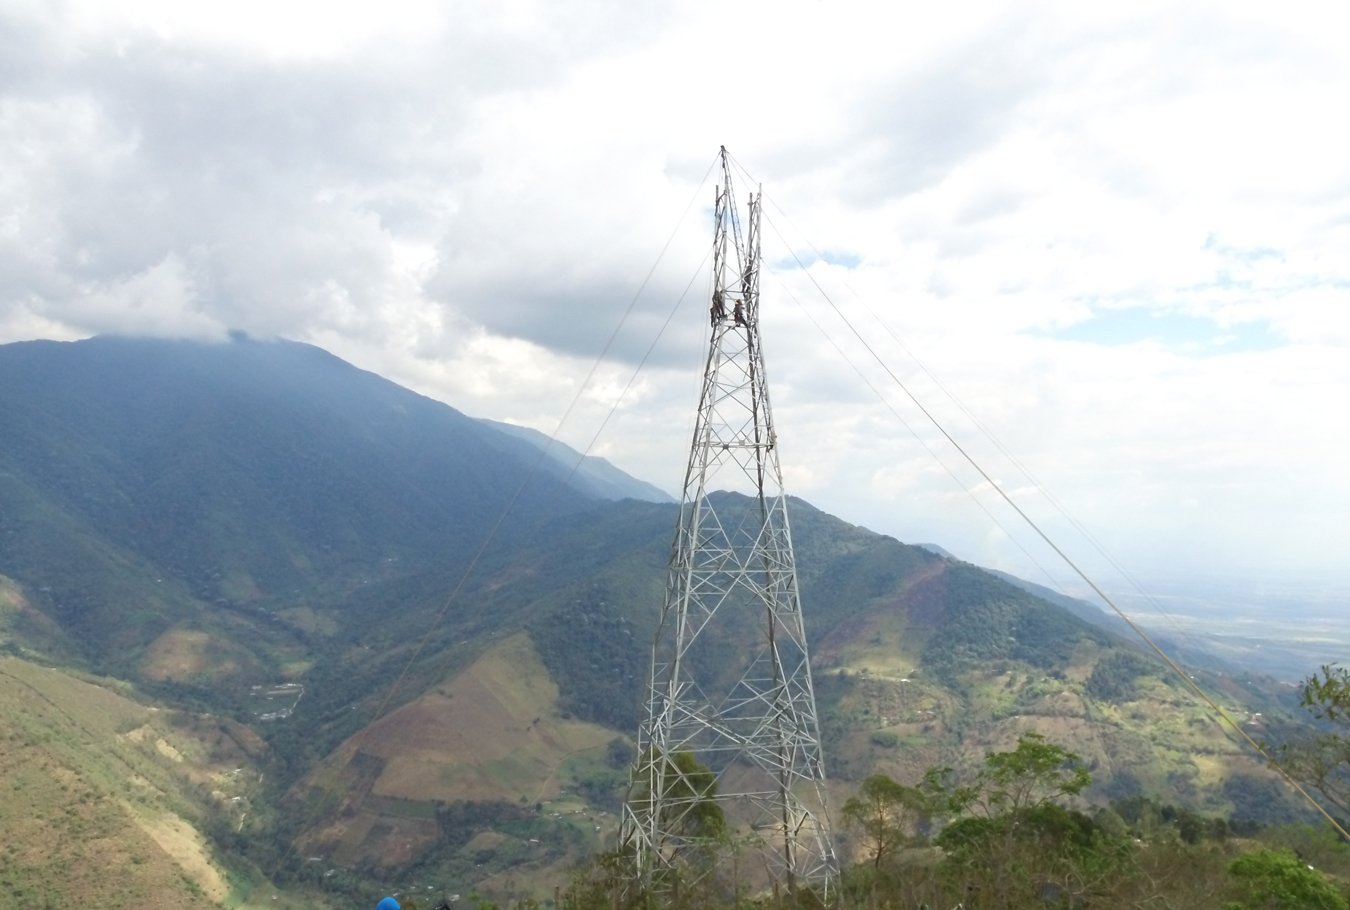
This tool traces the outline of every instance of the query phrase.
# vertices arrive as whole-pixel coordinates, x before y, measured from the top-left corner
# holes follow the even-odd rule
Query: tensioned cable
[[[885,397],[866,376],[854,361],[825,330],[787,286],[785,282],[769,266],[763,266],[764,270],[774,278],[787,296],[793,301],[821,335],[853,370],[884,406],[944,470],[954,482],[1043,574],[1053,582],[1053,577],[953,471],[942,458]]]
[[[712,251],[710,246],[694,273],[641,359],[599,426],[560,486],[556,487],[553,493],[541,511],[541,515],[528,536],[515,548],[508,572],[517,564],[550,517],[550,511],[557,499],[569,486],[610,421],[619,408],[655,349],[661,338],[681,307],[694,283],[703,271],[703,267]],[[439,676],[451,660],[452,653],[448,651],[442,665],[432,676]]]
[[[863,308],[973,424],[1046,499],[1135,590],[1174,631],[1199,651],[1205,649],[1186,628],[1182,626],[1122,563],[1060,501],[978,418],[868,304],[847,280],[841,281]],[[816,256],[820,261],[829,261],[772,197],[768,197],[769,202]],[[750,182],[756,182],[754,178],[740,162],[730,155],[733,163]],[[1037,564],[1054,586],[1067,596],[1067,592],[1055,577]]]
[[[1049,547],[1122,619],[1222,718],[1298,791],[1344,837],[1350,841],[1350,834],[1258,743],[1165,652],[1134,622],[1118,606],[1040,527],[1002,488],[919,400],[881,358],[810,273],[773,222],[766,217],[769,224],[803,272],[830,306],[877,363],[933,425],[998,494]]]
[[[962,490],[1027,558],[1061,594],[1067,597],[1071,596],[1055,576],[1038,561],[1016,536],[1011,533],[1003,524],[964,483],[916,431],[909,424],[889,402],[871,383],[852,360],[830,337],[804,306],[791,292],[781,278],[765,266],[783,289],[823,336],[868,386],[881,402],[930,454],[933,458]],[[776,201],[769,197],[770,202],[806,242],[819,259],[825,261],[824,257],[786,215]],[[748,181],[755,183],[754,177],[732,156],[728,155],[732,162]],[[901,342],[901,347],[917,361],[917,357]],[[890,333],[889,327],[882,323],[883,327],[894,337],[894,333]],[[858,293],[845,283],[857,298]],[[934,375],[933,380],[946,390]],[[957,401],[958,406],[965,412],[964,405]],[[927,367],[920,362],[920,366],[927,372]],[[951,392],[947,392],[948,396],[956,400]],[[761,187],[761,198],[766,196]],[[874,319],[880,320],[869,310]],[[974,416],[966,413],[974,420]]]
[[[646,351],[626,384],[588,444],[583,454],[583,458],[589,453],[612,418],[650,357],[661,338],[682,305],[694,283],[703,270],[703,266],[713,251],[711,245],[687,285]],[[578,461],[568,476],[568,483],[580,467],[581,461]]]
[[[359,732],[350,756],[357,754],[371,728],[384,714],[414,664],[462,591],[466,583],[523,493],[540,468],[557,438],[613,344],[670,247],[718,161],[719,156],[713,159],[656,258],[555,427],[546,445],[542,447],[522,482],[516,489],[485,537],[431,624],[421,638],[396,679],[387,691],[372,719]],[[325,798],[315,808],[300,831],[308,830],[329,801]],[[274,875],[295,852],[297,838],[292,840],[287,851],[272,869]],[[330,779],[341,773],[349,762],[340,762],[330,773]]]
[[[872,319],[884,330],[971,422],[1031,484],[1089,543],[1154,609],[1173,629],[1197,649],[1203,649],[1186,628],[1180,625],[1177,621],[1137,579],[1073,513],[1031,471],[1010,449],[1005,446],[965,404],[890,327],[846,280],[841,281]],[[818,250],[798,231],[799,235],[815,253],[823,259]],[[782,214],[782,209],[774,202],[774,207]]]
[[[840,280],[868,314],[901,348],[945,395],[1030,483],[1033,489],[1042,494],[1063,517],[1106,559],[1153,608],[1155,613],[1169,624],[1173,630],[1195,648],[1204,651],[1203,647],[1158,601],[1060,501],[985,425],[965,404],[890,327],[868,304],[846,279]],[[781,207],[770,196],[769,201],[820,261],[828,262],[823,254],[788,217]],[[1019,548],[1057,589],[1066,596],[1071,596],[1057,578],[1038,562],[1018,543]]]

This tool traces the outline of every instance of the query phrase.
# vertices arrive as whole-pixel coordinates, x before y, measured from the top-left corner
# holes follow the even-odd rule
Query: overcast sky
[[[703,339],[712,184],[699,184],[722,143],[769,194],[763,332],[790,490],[853,522],[1045,582],[1082,590],[906,400],[821,299],[818,282],[957,439],[1114,592],[1129,589],[975,424],[971,414],[1141,580],[1175,602],[1348,605],[1350,399],[1350,38],[1345,4],[673,2],[157,2],[0,3],[0,342],[117,333],[220,339],[231,329],[310,342],[466,412],[552,430],[676,225],[675,240],[560,436],[584,449],[686,285],[693,290],[593,451],[674,493],[683,469]],[[940,462],[880,403],[844,354],[917,432]]]

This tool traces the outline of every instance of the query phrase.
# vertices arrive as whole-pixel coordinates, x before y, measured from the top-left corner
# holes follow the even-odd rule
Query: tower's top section
[[[683,497],[686,502],[701,500],[708,490],[723,489],[772,498],[782,495],[781,475],[775,450],[776,439],[769,404],[759,327],[760,303],[760,192],[748,192],[743,220],[736,198],[730,157],[724,147],[719,154],[723,181],[716,189],[712,284],[709,314],[712,327],[698,418]]]
[[[723,180],[716,190],[713,286],[711,315],[714,327],[728,325],[744,327],[755,324],[759,306],[759,208],[760,194],[750,193],[747,201],[746,226],[743,232],[735,197],[729,155],[723,146],[719,155]]]

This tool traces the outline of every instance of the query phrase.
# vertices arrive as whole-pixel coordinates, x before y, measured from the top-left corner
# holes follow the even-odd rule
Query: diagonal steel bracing
[[[819,732],[789,524],[759,332],[760,197],[750,193],[742,238],[726,150],[722,151],[723,184],[716,195],[711,334],[700,401],[668,572],[667,589],[654,642],[651,675],[620,836],[644,888],[657,889],[717,872],[707,857],[748,845],[764,856],[772,882],[794,892],[804,884],[830,892],[837,870],[829,829]]]

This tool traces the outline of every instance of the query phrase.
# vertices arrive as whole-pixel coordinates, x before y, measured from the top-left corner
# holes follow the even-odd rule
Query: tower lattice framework
[[[734,197],[728,155],[721,150],[723,183],[716,194],[710,341],[663,605],[653,647],[652,667],[621,831],[621,845],[634,856],[637,873],[649,888],[716,873],[710,858],[729,843],[763,856],[771,881],[795,892],[801,884],[830,891],[837,869],[829,826],[819,730],[789,520],[759,332],[760,212],[762,193],[749,195],[743,236]]]

